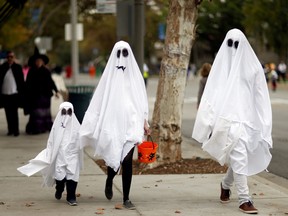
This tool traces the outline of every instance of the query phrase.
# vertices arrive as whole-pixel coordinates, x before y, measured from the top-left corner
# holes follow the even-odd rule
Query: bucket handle
[[[153,140],[151,135],[147,135],[147,141],[149,141],[149,137],[152,143],[153,149],[155,149]]]

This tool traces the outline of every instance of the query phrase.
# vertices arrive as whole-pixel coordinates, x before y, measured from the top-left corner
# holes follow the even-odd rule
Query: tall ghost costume
[[[272,146],[272,140],[271,136],[272,126],[272,118],[271,105],[267,85],[262,67],[251,46],[243,33],[237,29],[232,29],[227,34],[219,50],[212,66],[196,118],[192,136],[197,142],[203,143],[202,147],[222,165],[227,164],[232,167],[233,171],[240,174],[248,175],[254,175],[266,169],[270,162],[272,156],[269,151]],[[237,152],[241,151],[241,157]]]
[[[144,133],[143,125],[145,118],[148,123],[148,105],[145,84],[140,70],[135,59],[132,51],[128,43],[123,41],[119,41],[114,46],[106,66],[86,112],[80,130],[80,140],[82,147],[89,145],[95,149],[95,155],[101,156],[109,167],[113,168],[117,172],[122,161],[135,144],[142,142]]]
[[[251,46],[243,33],[237,29],[231,29],[226,35],[212,66],[200,104],[196,118],[194,127],[192,137],[202,144],[202,148],[217,160],[222,165],[227,164],[229,167],[221,183],[221,189],[220,202],[224,204],[230,202],[231,188],[234,182],[237,190],[239,206],[239,210],[245,213],[254,214],[259,212],[253,205],[249,192],[247,181],[247,176],[256,174],[266,169],[270,162],[272,157],[269,150],[272,146],[272,140],[271,136],[272,126],[272,115],[269,94],[263,69]]]
[[[136,144],[142,142],[144,134],[144,127],[147,131],[148,113],[148,105],[145,85],[143,77],[134,57],[133,53],[128,43],[123,41],[118,41],[114,46],[106,66],[86,112],[80,130],[80,139],[81,147],[88,145],[92,146],[95,150],[95,154],[103,158],[107,166],[107,176],[105,188],[105,195],[108,200],[111,200],[113,196],[113,180],[121,166],[122,170],[123,206],[128,209],[136,209],[133,203],[129,200],[129,196],[132,179],[133,159],[134,148]]]
[[[77,183],[79,179],[79,174],[83,164],[83,153],[80,147],[78,133],[80,125],[74,113],[73,106],[70,102],[63,102],[59,107],[59,109],[48,138],[47,147],[38,154],[34,159],[30,160],[28,164],[18,168],[17,170],[23,174],[30,176],[35,174],[40,171],[44,179],[43,186],[53,186],[55,182],[58,183],[63,180],[63,192],[65,181],[67,188],[67,196],[69,195],[68,188],[72,185],[74,192],[72,192],[72,197],[76,189]]]

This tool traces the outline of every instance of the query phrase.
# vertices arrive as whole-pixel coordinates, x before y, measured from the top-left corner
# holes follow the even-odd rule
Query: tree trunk
[[[169,10],[167,18],[167,26],[166,35],[163,58],[162,58],[156,99],[152,121],[152,136],[155,142],[159,144],[158,153],[158,164],[177,161],[181,159],[181,147],[182,137],[181,133],[182,111],[186,82],[187,72],[192,46],[194,40],[195,34],[197,15],[197,10],[194,0],[170,0],[169,5]]]

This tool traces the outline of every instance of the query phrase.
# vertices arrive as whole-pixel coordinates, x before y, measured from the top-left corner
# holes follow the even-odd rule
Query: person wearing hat
[[[28,63],[30,67],[26,80],[25,87],[25,99],[24,114],[29,116],[29,120],[26,126],[26,134],[37,134],[44,133],[50,131],[53,123],[51,113],[51,97],[55,94],[58,98],[58,90],[51,76],[51,72],[49,70],[45,65],[49,63],[49,59],[46,55],[35,52],[33,56],[30,57]]]

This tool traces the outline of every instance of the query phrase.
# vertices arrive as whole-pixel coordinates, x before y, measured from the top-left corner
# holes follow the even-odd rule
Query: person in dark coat
[[[45,55],[37,53],[30,57],[28,62],[30,69],[27,76],[25,86],[25,101],[24,114],[27,115],[29,114],[29,120],[26,126],[26,134],[38,134],[48,132],[51,128],[53,124],[51,113],[51,98],[55,92],[57,98],[58,96],[58,90],[51,76],[51,72],[49,70],[45,65],[49,62],[49,58]]]
[[[0,100],[0,108],[4,107],[8,127],[8,131],[7,135],[10,136],[12,135],[17,136],[19,135],[19,125],[18,108],[22,106],[23,99],[24,79],[22,68],[20,64],[15,63],[15,54],[11,51],[7,51],[7,61],[0,66],[0,89],[1,93]]]

